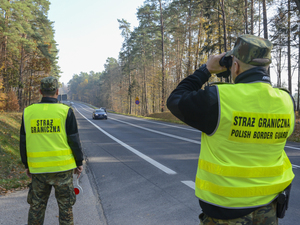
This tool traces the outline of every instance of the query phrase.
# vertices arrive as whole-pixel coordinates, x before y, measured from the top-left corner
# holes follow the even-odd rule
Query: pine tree
[[[0,111],[3,111],[5,108],[5,101],[7,98],[7,97],[3,90],[3,80],[0,76]]]

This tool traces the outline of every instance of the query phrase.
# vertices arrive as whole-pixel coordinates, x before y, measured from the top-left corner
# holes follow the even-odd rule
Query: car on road
[[[104,107],[99,108],[102,109],[107,113],[106,108]]]
[[[103,119],[107,120],[107,114],[105,110],[100,108],[101,109],[97,109],[93,111],[93,115],[92,116],[93,119]]]

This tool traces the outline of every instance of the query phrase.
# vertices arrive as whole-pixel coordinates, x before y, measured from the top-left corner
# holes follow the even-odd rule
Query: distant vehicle
[[[105,107],[100,107],[100,109],[102,109],[106,112],[107,112]]]
[[[95,119],[103,119],[107,120],[107,114],[105,110],[101,108],[99,109],[97,109],[93,111],[93,113],[92,118]]]
[[[74,103],[75,102],[70,102],[71,107]]]

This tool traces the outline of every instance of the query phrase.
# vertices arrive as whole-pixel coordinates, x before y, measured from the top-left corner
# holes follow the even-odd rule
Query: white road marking
[[[300,148],[286,145],[285,148],[295,149],[296,150],[300,150]]]
[[[202,132],[196,129],[187,128],[179,126],[172,125],[163,123],[157,122],[147,119],[136,118],[134,117],[117,114],[113,114],[116,116],[125,117],[129,117],[131,119],[137,120],[150,123],[166,126],[173,127],[180,129],[188,130],[189,131],[201,133]]]
[[[195,182],[191,181],[180,181],[183,183],[194,190],[195,190]]]
[[[138,120],[145,122],[161,125],[165,126],[174,127],[180,129],[182,129],[195,132],[201,133],[202,132],[196,129],[187,128],[179,126],[172,125],[158,122],[152,121],[148,119],[137,118],[135,117],[129,116],[118,114],[114,114],[114,116],[126,117],[131,119]],[[89,111],[85,109],[87,108],[83,108],[81,105],[81,108],[87,111]]]
[[[300,166],[292,164],[292,168],[300,168]]]
[[[102,129],[94,123],[92,122],[79,112],[79,111],[75,106],[75,108],[79,114],[94,126],[103,133],[121,145],[130,151],[143,159],[156,167],[166,173],[172,175],[177,174],[176,172],[163,165],[149,157],[135,149],[123,142],[113,136],[104,130]]]
[[[173,138],[189,142],[197,144],[201,144],[201,142],[200,141],[196,141],[191,139],[182,137],[175,135],[170,134],[162,132],[147,128],[143,127],[127,122],[123,121],[113,118],[110,117],[111,120],[113,120],[133,126],[147,131],[159,134]],[[82,107],[83,109],[87,111],[86,109]]]
[[[173,138],[189,142],[197,144],[201,144],[201,142],[186,138],[175,135],[170,134],[162,132],[147,128],[143,127],[130,123],[123,121],[113,118],[110,118],[113,120],[133,126],[147,131],[159,134]]]
[[[166,136],[182,140],[193,143],[200,144],[201,144],[201,142],[186,138],[185,138],[178,136],[165,133],[161,132],[146,128],[136,125],[123,121],[117,119],[111,118],[112,119],[122,123],[124,123],[138,128],[146,130],[151,132],[160,134]],[[296,150],[300,150],[300,148],[290,146],[286,145],[285,148],[295,149]],[[297,169],[300,168],[300,166],[292,164],[292,167]],[[82,109],[89,112],[87,109],[81,106]]]

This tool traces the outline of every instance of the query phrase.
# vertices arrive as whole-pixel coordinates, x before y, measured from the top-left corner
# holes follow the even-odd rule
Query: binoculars
[[[232,56],[223,56],[219,62],[220,66],[225,66],[227,69],[228,70],[221,73],[217,74],[216,73],[217,77],[221,77],[228,78],[231,73],[229,68],[232,66]]]

